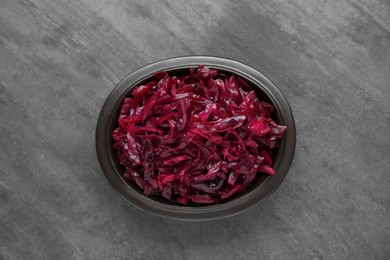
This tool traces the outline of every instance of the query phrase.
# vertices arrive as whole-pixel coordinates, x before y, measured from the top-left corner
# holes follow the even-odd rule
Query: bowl
[[[279,89],[266,77],[258,71],[244,64],[229,59],[207,56],[188,56],[168,59],[151,64],[137,70],[126,77],[114,88],[107,98],[101,110],[96,127],[96,148],[99,161],[105,176],[114,189],[118,191],[125,199],[138,208],[155,215],[168,218],[183,220],[204,220],[219,219],[237,214],[253,206],[272,193],[281,183],[287,174],[293,159],[295,148],[296,136],[294,118],[288,102]],[[111,134],[117,125],[117,120],[123,99],[130,94],[132,88],[150,80],[155,71],[166,71],[172,74],[181,74],[187,72],[189,68],[196,67],[200,64],[228,73],[237,75],[249,83],[261,100],[271,103],[275,109],[272,117],[276,123],[287,126],[287,130],[274,154],[273,161],[273,166],[276,171],[275,175],[268,175],[255,179],[254,183],[243,192],[227,200],[212,205],[188,206],[173,203],[163,198],[155,197],[146,197],[140,188],[134,184],[126,181],[122,178],[123,167],[118,163],[112,146],[113,142]]]

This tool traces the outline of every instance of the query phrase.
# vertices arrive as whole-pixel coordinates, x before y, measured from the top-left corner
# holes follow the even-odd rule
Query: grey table
[[[390,2],[385,0],[323,1],[139,1],[117,0],[112,1],[2,0],[0,4],[0,160],[0,259],[390,259],[390,12]],[[94,149],[94,133],[98,114],[106,97],[119,80],[136,69],[152,62],[170,57],[199,54],[220,56],[238,60],[263,72],[282,90],[291,104],[297,123],[297,143],[296,156],[289,174],[277,191],[260,204],[240,215],[219,221],[201,222],[183,222],[163,219],[141,212],[130,205],[117,194],[103,177]]]

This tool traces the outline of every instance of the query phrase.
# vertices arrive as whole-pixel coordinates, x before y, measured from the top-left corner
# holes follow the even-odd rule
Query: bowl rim
[[[229,59],[211,56],[186,56],[182,57],[171,58],[155,62],[138,69],[127,76],[117,84],[108,96],[100,112],[97,123],[95,139],[97,156],[104,174],[108,181],[119,194],[136,207],[151,214],[172,219],[197,221],[219,219],[235,215],[252,207],[274,191],[281,183],[286,176],[293,160],[296,143],[296,132],[294,118],[290,105],[280,90],[262,73],[242,63]],[[221,203],[199,207],[193,207],[165,204],[149,198],[130,187],[121,177],[115,166],[114,159],[110,154],[110,141],[113,121],[116,120],[114,114],[118,111],[123,99],[135,85],[151,77],[154,71],[171,71],[198,66],[200,64],[213,68],[228,71],[250,81],[270,98],[279,112],[282,123],[287,126],[287,130],[280,144],[281,154],[279,160],[274,163],[276,172],[266,183],[233,200]]]

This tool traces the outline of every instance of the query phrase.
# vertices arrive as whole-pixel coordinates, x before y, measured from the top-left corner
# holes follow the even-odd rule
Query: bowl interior
[[[153,73],[150,74],[136,82],[125,91],[117,102],[118,102],[113,114],[108,133],[110,133],[109,139],[110,141],[110,147],[109,152],[115,167],[116,172],[124,182],[137,192],[143,195],[143,191],[134,183],[123,179],[122,175],[124,171],[124,167],[116,160],[116,153],[113,147],[113,139],[111,134],[117,126],[117,120],[124,98],[129,96],[133,87],[141,85],[146,83],[153,79]],[[254,82],[243,74],[229,69],[210,66],[208,65],[209,68],[216,69],[221,73],[229,75],[233,74],[240,77],[250,85],[257,95],[260,100],[272,104],[274,108],[274,111],[270,117],[278,124],[284,124],[280,109],[278,105],[272,97],[267,92],[264,86]],[[227,199],[219,201],[217,204],[222,204],[234,200],[247,194],[254,190],[267,184],[268,181],[274,177],[264,173],[258,173],[254,181],[248,186],[246,190]],[[168,200],[160,196],[153,196],[148,198],[160,203],[171,205],[176,205],[182,207],[209,207],[213,205],[198,205],[194,204],[182,205]],[[279,147],[272,150],[272,156],[275,168],[276,168],[282,154],[281,151],[284,147],[282,138]],[[189,68],[197,66],[187,66],[179,68],[167,69],[166,70],[171,76],[188,74]]]

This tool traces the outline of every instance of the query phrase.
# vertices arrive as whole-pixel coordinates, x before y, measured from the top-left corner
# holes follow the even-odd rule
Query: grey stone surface
[[[175,1],[117,1],[1,0],[0,7],[0,259],[390,259],[390,35],[390,2],[383,0],[320,1]],[[111,188],[101,172],[94,150],[94,133],[98,113],[106,97],[119,80],[137,68],[163,58],[196,54],[222,56],[243,62],[263,72],[284,92],[295,114],[298,134],[296,156],[289,175],[275,193],[260,204],[238,216],[218,221],[192,223],[161,219],[144,213],[132,207]]]

